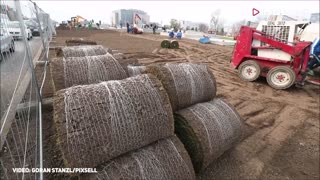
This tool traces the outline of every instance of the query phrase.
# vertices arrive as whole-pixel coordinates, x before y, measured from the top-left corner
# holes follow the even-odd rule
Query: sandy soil
[[[264,77],[255,82],[244,82],[238,76],[236,70],[230,68],[230,61],[232,54],[233,48],[215,45],[204,45],[192,40],[180,40],[180,49],[174,50],[160,49],[160,40],[167,38],[152,34],[134,35],[106,30],[80,31],[58,30],[55,45],[64,45],[66,39],[78,37],[96,41],[100,44],[110,48],[117,49],[123,53],[129,58],[137,58],[141,64],[147,64],[173,62],[196,62],[207,63],[215,76],[217,80],[218,88],[218,96],[223,97],[235,107],[246,123],[251,128],[248,132],[248,137],[236,146],[227,152],[204,171],[198,175],[198,179],[319,179],[319,122],[320,116],[319,103],[319,87],[312,85],[307,85],[302,89],[294,87],[287,90],[275,90],[268,86]]]

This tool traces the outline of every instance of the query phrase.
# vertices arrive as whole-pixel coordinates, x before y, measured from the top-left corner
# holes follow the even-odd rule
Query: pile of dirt
[[[241,140],[243,136],[244,123],[237,112],[233,107],[221,99],[215,98],[214,100],[204,103],[200,103],[176,112],[175,117],[175,132],[183,143],[191,158],[196,172],[199,172],[205,168],[214,160],[223,154],[223,153]]]
[[[90,85],[76,86],[58,91],[54,98],[54,119],[57,130],[57,141],[63,156],[65,167],[95,167],[100,164],[108,161],[120,155],[145,146],[160,139],[168,137],[174,134],[174,123],[172,111],[168,97],[159,80],[155,77],[151,75],[142,75],[118,81],[109,81]]]
[[[104,165],[103,166],[102,170],[98,169],[98,174],[93,174],[88,176],[84,179],[103,179],[107,180],[122,179],[135,179],[158,180],[196,180],[195,175],[190,158],[187,153],[183,145],[176,136],[172,136],[172,137],[159,141],[148,146],[127,154],[112,161]]]
[[[54,86],[55,91],[77,85],[84,85],[89,84],[98,83],[102,81],[115,80],[119,80],[124,79],[128,77],[125,71],[118,62],[118,61],[113,58],[111,54],[105,54],[107,55],[93,56],[79,57],[57,58],[52,58],[50,67],[53,80]]]
[[[181,64],[165,64],[164,66],[156,65],[155,66],[151,65],[146,67],[146,72],[154,75],[161,81],[169,96],[173,111],[177,111],[178,110],[201,102],[205,102],[213,99],[216,93],[216,86],[215,79],[213,75],[206,65],[202,64],[179,63]]]
[[[97,42],[95,41],[90,40],[86,40],[82,38],[78,38],[76,39],[66,40],[65,42],[67,46],[74,46],[89,45],[97,45]]]
[[[56,56],[59,57],[79,57],[90,56],[103,55],[107,54],[108,49],[106,50],[103,46],[99,45],[88,45],[84,46],[70,46],[59,48],[56,51]]]
[[[127,66],[128,72],[130,77],[136,76],[142,74],[146,71],[146,66],[140,65],[136,65],[132,64],[134,65],[129,65]]]

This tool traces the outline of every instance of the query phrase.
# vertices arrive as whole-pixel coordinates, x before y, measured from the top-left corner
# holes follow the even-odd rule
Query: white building
[[[181,28],[187,30],[196,29],[200,30],[199,29],[200,24],[205,24],[207,23],[196,22],[181,20],[180,21]]]
[[[122,23],[122,26],[126,26],[126,23],[133,24],[134,19],[134,15],[137,14],[141,19],[142,24],[149,24],[150,22],[150,16],[145,12],[141,10],[133,9],[120,9],[112,12],[111,23],[112,26],[120,26]]]

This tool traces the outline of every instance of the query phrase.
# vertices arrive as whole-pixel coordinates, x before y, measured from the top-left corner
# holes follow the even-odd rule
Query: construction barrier
[[[244,127],[244,123],[234,108],[221,99],[215,99],[205,103],[200,103],[179,111],[175,113],[175,133],[183,143],[189,154],[196,172],[197,173],[207,167],[212,161],[216,159],[242,139]]]
[[[134,65],[131,64],[127,66],[129,75],[131,77],[139,75],[144,73],[146,69],[146,66],[140,65]]]
[[[166,64],[163,66],[156,66],[152,65],[146,67],[146,72],[154,75],[161,81],[169,96],[173,111],[176,111],[183,108],[193,105],[197,103],[204,102],[211,100],[215,97],[216,93],[216,83],[215,79],[213,75],[206,65],[200,64],[194,64],[182,63],[180,64]]]
[[[104,168],[96,174],[87,175],[84,179],[102,179],[106,180],[123,179],[133,179],[156,180],[194,180],[196,179],[195,175],[190,158],[185,149],[183,145],[176,136],[171,137],[157,142],[121,157],[115,159],[108,163],[103,166]]]
[[[55,91],[77,85],[84,85],[89,84],[98,83],[102,81],[115,80],[119,80],[124,79],[128,77],[125,71],[118,62],[118,61],[113,58],[111,54],[106,54],[107,55],[81,57],[55,58],[54,57],[51,61],[50,67],[53,80],[54,84],[54,89]]]
[[[59,57],[79,57],[90,56],[103,55],[107,54],[107,51],[103,46],[99,45],[87,45],[85,46],[70,46],[58,48],[56,50],[56,56]]]
[[[54,98],[54,120],[57,131],[57,139],[58,145],[62,153],[65,167],[95,167],[127,152],[141,148],[160,139],[166,138],[174,134],[174,123],[172,111],[168,97],[159,80],[155,76],[145,74],[139,76],[128,78],[124,80],[103,82],[98,84],[75,86],[58,91]]]

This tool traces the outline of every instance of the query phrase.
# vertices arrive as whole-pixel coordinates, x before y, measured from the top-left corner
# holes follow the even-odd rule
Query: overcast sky
[[[260,14],[256,16],[267,14],[284,14],[299,19],[307,17],[309,19],[311,13],[319,12],[319,1],[315,0],[311,1],[263,1],[259,0],[239,1],[89,1],[91,0],[83,1],[47,1],[39,0],[35,1],[37,5],[50,14],[51,18],[59,22],[69,20],[73,16],[80,15],[85,18],[90,19],[94,19],[96,22],[100,20],[105,23],[110,24],[111,18],[111,11],[119,9],[128,9],[130,8],[143,10],[149,14],[151,22],[157,22],[165,24],[168,24],[171,18],[174,18],[180,20],[187,20],[191,21],[209,23],[212,12],[217,9],[221,9],[221,14],[227,25],[243,19],[250,20],[256,20],[252,15],[252,8],[257,8],[260,12]]]

